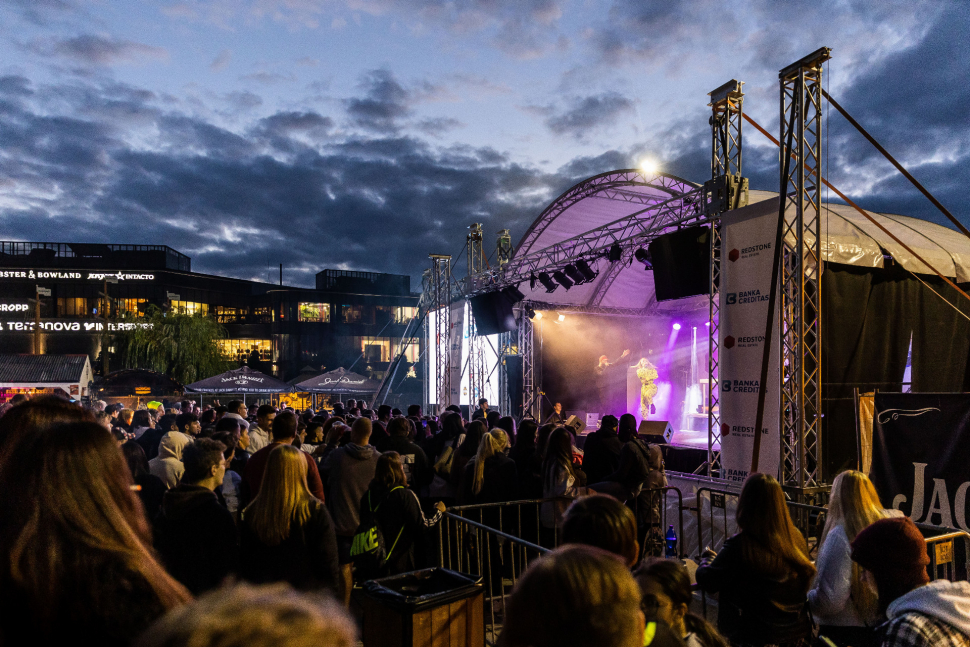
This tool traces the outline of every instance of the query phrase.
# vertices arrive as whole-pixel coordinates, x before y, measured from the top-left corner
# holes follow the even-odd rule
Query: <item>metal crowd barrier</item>
[[[927,550],[930,561],[928,569],[931,580],[944,579],[951,581],[962,580],[966,581],[970,580],[970,533],[963,531],[954,531],[935,536],[926,537]],[[957,566],[962,563],[962,567]]]

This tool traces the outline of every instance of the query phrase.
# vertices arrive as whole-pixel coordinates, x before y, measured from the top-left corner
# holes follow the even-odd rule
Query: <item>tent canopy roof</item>
[[[239,368],[186,385],[186,392],[195,393],[257,394],[268,394],[289,393],[295,390],[292,386],[275,378],[254,370],[246,366]]]
[[[640,212],[644,218],[652,218],[664,201],[679,198],[696,191],[699,185],[668,175],[645,176],[641,171],[627,169],[602,174],[578,183],[550,204],[529,228],[515,250],[515,258],[536,253]],[[600,274],[594,281],[549,293],[538,283],[533,289],[527,281],[518,286],[528,300],[564,309],[592,306],[646,311],[658,314],[682,312],[706,307],[708,298],[701,296],[665,302],[656,302],[652,273],[637,262],[627,263],[625,255],[620,267],[611,268],[608,260],[602,258],[589,262]],[[822,203],[822,258],[826,261],[875,268],[884,267],[884,254],[888,254],[906,269],[919,274],[934,274],[930,269],[851,207],[838,204]],[[883,226],[943,274],[960,282],[970,281],[970,240],[955,230],[930,222],[907,216],[868,212]],[[778,193],[753,190],[749,192],[749,204],[778,199]]]

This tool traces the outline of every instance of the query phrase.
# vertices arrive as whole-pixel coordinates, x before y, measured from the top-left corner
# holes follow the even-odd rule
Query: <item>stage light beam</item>
[[[681,324],[679,323],[674,323],[672,327],[673,327],[673,330],[680,330],[681,328]]]
[[[564,314],[559,314],[557,319],[558,323],[560,323],[564,322],[565,318],[566,318]]]

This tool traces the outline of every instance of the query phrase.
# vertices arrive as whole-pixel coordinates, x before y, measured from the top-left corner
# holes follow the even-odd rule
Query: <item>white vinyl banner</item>
[[[441,404],[441,409],[452,404],[459,404],[461,400],[461,393],[462,373],[464,358],[467,354],[467,348],[463,353],[463,345],[465,334],[465,323],[464,316],[467,302],[463,299],[451,304],[450,321],[451,329],[449,333],[450,363],[451,377],[450,381],[451,389],[449,401]]]
[[[727,213],[722,217],[719,330],[720,340],[718,385],[721,428],[721,455],[722,473],[728,480],[741,482],[748,476],[751,466],[765,336],[778,210],[778,200],[768,200]],[[759,457],[758,471],[778,478],[780,455],[780,388],[778,310],[776,297],[776,310],[769,363],[765,407]]]

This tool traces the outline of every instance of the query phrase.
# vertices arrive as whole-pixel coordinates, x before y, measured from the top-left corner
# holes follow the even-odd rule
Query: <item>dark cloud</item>
[[[554,110],[545,120],[545,125],[556,135],[566,135],[582,140],[592,131],[614,125],[619,117],[633,110],[634,105],[631,100],[616,92],[605,92],[600,94],[574,99],[561,111]]]
[[[61,20],[75,12],[76,8],[72,3],[61,0],[6,0],[6,6],[16,12],[23,18],[29,22],[41,26],[46,26],[56,21]]]
[[[37,39],[27,45],[32,52],[45,56],[58,56],[80,65],[99,66],[123,63],[136,63],[151,59],[166,59],[169,53],[163,48],[123,39],[117,39],[91,34],[86,34],[66,39]]]
[[[374,70],[365,75],[360,84],[365,96],[348,99],[345,104],[347,113],[354,125],[378,133],[396,133],[400,127],[400,121],[411,114],[412,92],[405,89],[389,70]]]

